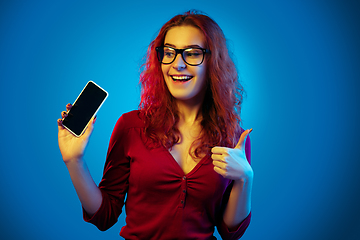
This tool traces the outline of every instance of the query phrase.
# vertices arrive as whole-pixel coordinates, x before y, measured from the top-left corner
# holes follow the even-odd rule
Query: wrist
[[[240,178],[235,180],[235,182],[237,182],[243,184],[248,183],[252,183],[253,181],[253,173],[252,168],[251,170],[241,176],[240,177]]]
[[[73,158],[64,160],[64,162],[67,168],[71,168],[75,166],[77,166],[84,165],[84,161],[82,157],[77,157]]]

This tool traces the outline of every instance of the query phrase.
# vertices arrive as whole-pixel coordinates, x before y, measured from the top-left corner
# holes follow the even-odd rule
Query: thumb
[[[92,118],[89,123],[88,126],[83,135],[85,138],[89,138],[94,128],[94,125],[96,120],[96,116]]]
[[[239,149],[243,149],[245,148],[245,144],[246,138],[250,133],[252,131],[252,127],[251,129],[248,129],[244,131],[241,135],[239,140],[235,148]]]

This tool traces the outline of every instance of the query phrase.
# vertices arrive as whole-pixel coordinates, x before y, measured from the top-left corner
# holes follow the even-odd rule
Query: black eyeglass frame
[[[185,63],[191,66],[197,66],[202,64],[205,58],[206,53],[210,53],[212,52],[208,49],[194,47],[182,49],[177,49],[167,46],[159,46],[161,47],[156,47],[155,49],[157,53],[157,57],[160,63],[167,65],[173,63],[175,60],[178,54],[180,54],[182,58]],[[203,57],[200,63],[198,64],[191,64],[186,61],[184,55],[183,57],[183,52],[189,49],[198,49],[202,51],[203,53]],[[173,60],[169,63],[163,63],[161,58],[160,55],[160,50],[166,47],[175,50],[175,56]],[[164,57],[163,55],[162,59]],[[164,56],[164,53],[163,54]]]

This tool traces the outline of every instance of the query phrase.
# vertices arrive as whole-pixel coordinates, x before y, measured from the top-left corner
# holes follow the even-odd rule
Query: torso
[[[170,152],[173,157],[177,162],[182,169],[184,173],[184,174],[188,174],[197,164],[205,155],[201,155],[199,159],[195,159],[190,155],[189,151],[192,144],[196,139],[198,136],[200,132],[199,127],[189,127],[187,128],[185,127],[179,128],[181,135],[181,137],[179,142],[173,146]]]

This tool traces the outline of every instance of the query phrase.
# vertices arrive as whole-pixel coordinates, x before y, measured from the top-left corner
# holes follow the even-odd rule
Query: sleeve
[[[242,237],[250,223],[251,217],[251,212],[241,223],[237,229],[230,231],[224,222],[225,221],[221,221],[220,225],[218,225],[218,231],[222,238],[222,239],[226,240],[235,239],[239,239]]]
[[[124,115],[120,117],[115,126],[110,141],[102,179],[99,185],[99,189],[101,190],[103,199],[100,207],[96,213],[92,216],[88,215],[83,208],[83,217],[85,221],[94,224],[99,230],[104,231],[108,229],[116,223],[118,218],[121,213],[128,187],[128,180],[130,169],[130,161],[127,155],[127,143],[129,128],[125,128],[127,126]]]
[[[221,216],[221,221],[217,226],[218,231],[222,239],[226,240],[235,239],[240,239],[243,235],[248,227],[250,223],[251,217],[251,211],[250,213],[240,224],[237,229],[231,230],[229,230],[229,229],[224,222],[222,217]],[[251,146],[250,139],[249,135],[246,139],[245,146],[245,154],[250,165],[251,163]],[[231,182],[224,195],[223,200],[224,203],[222,209],[222,213],[223,213],[230,195],[231,190],[233,185]]]

